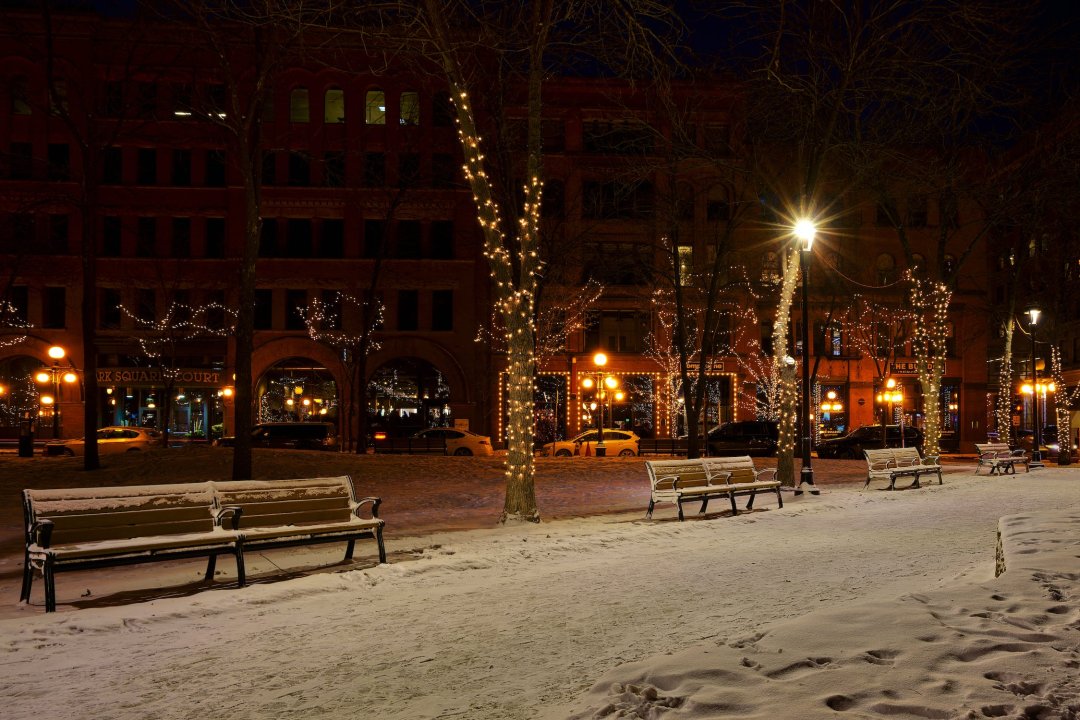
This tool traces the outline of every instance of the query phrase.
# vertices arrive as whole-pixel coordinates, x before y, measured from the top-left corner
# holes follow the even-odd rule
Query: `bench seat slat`
[[[146,553],[180,548],[226,546],[235,542],[235,534],[225,531],[216,533],[200,532],[141,537],[59,544],[45,548],[32,544],[27,549],[33,559],[51,555],[60,560]]]

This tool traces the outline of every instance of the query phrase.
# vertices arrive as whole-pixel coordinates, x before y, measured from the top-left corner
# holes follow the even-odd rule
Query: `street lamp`
[[[582,385],[585,389],[595,388],[595,400],[599,407],[599,411],[596,416],[598,435],[596,450],[596,457],[606,457],[606,446],[604,442],[604,386],[613,389],[617,386],[617,380],[611,376],[604,378],[603,368],[607,363],[607,356],[601,352],[596,352],[593,357],[593,363],[598,369],[590,375],[596,376],[583,378]]]
[[[902,387],[898,385],[894,378],[888,378],[885,383],[885,390],[876,395],[877,402],[883,405],[883,411],[887,405],[887,418],[883,425],[883,448],[887,443],[887,431],[886,426],[895,419],[895,406],[900,404],[901,410],[899,423],[901,448],[905,446],[903,415],[903,403],[904,397]]]
[[[1039,384],[1036,354],[1036,327],[1041,311],[1037,306],[1031,306],[1025,311],[1028,315],[1030,322],[1031,352],[1031,366],[1033,383],[1033,421],[1034,431],[1033,438],[1034,442],[1031,460],[1029,467],[1044,467],[1041,456],[1041,439],[1038,392]]]
[[[803,243],[800,249],[800,260],[802,287],[802,339],[803,355],[801,403],[802,431],[801,445],[802,451],[802,461],[801,480],[799,486],[795,491],[795,495],[801,495],[803,485],[810,485],[810,492],[814,495],[820,494],[814,483],[814,477],[811,456],[811,436],[812,428],[810,414],[810,392],[809,354],[808,275],[810,256],[817,229],[812,220],[800,219],[795,223],[793,235]]]
[[[40,404],[50,408],[52,415],[53,438],[57,440],[60,436],[59,421],[59,403],[61,382],[71,385],[77,382],[78,377],[71,365],[65,368],[60,367],[60,361],[66,357],[66,350],[60,346],[52,346],[47,351],[49,356],[53,361],[51,366],[45,367],[35,375],[35,380],[40,384],[50,384],[52,395],[44,394],[39,396]]]

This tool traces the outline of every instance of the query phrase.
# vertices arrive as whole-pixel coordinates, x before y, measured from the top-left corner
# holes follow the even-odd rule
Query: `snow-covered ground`
[[[513,527],[390,538],[388,565],[295,575],[288,569],[336,561],[340,548],[318,548],[248,556],[248,573],[266,580],[235,589],[227,560],[219,564],[220,586],[193,592],[202,562],[98,570],[58,576],[61,596],[78,587],[111,601],[45,615],[35,587],[35,606],[20,605],[8,594],[0,626],[0,690],[6,718],[336,718],[508,720],[534,718],[794,718],[859,717],[922,718],[1080,718],[1080,470],[1048,469],[1002,478],[974,477],[971,468],[947,474],[944,485],[891,493],[846,486],[825,487],[821,496],[761,500],[755,512],[678,523],[669,507],[658,510],[659,521],[643,521],[639,511]],[[1005,515],[1007,573],[994,578],[995,539]],[[177,588],[178,597],[151,595],[139,591],[151,585]]]

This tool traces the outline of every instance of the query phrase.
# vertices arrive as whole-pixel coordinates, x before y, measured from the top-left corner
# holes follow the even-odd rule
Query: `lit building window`
[[[369,90],[366,94],[366,100],[365,123],[369,125],[385,125],[385,93],[380,90]]]

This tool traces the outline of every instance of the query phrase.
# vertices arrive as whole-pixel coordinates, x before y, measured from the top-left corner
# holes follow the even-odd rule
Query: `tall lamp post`
[[[811,454],[812,424],[810,409],[809,333],[808,296],[808,275],[810,255],[816,232],[816,225],[810,219],[800,219],[794,226],[794,236],[803,242],[800,251],[800,262],[802,286],[802,339],[803,353],[801,411],[802,424],[801,451],[802,468],[799,487],[795,491],[795,495],[802,494],[804,485],[809,486],[811,495],[821,494],[814,482]]]
[[[44,368],[35,375],[35,380],[40,384],[50,383],[52,394],[40,394],[39,399],[40,404],[51,409],[52,415],[53,438],[57,440],[60,436],[59,415],[59,402],[61,381],[69,385],[78,382],[78,376],[70,365],[66,368],[60,366],[60,361],[66,357],[66,350],[60,346],[53,346],[48,349],[48,355],[53,360],[52,365]]]
[[[612,377],[604,377],[603,367],[607,364],[607,356],[601,352],[597,352],[593,357],[593,364],[598,368],[581,382],[585,389],[595,388],[595,399],[599,411],[596,415],[598,435],[596,450],[596,457],[606,457],[606,446],[604,442],[604,398],[606,394],[604,388],[614,389],[617,385],[617,380]]]
[[[1032,380],[1033,392],[1033,424],[1034,428],[1032,457],[1029,467],[1044,467],[1041,455],[1041,438],[1038,390],[1039,385],[1036,352],[1036,327],[1041,311],[1038,307],[1031,306],[1025,311],[1028,315],[1030,322]]]

